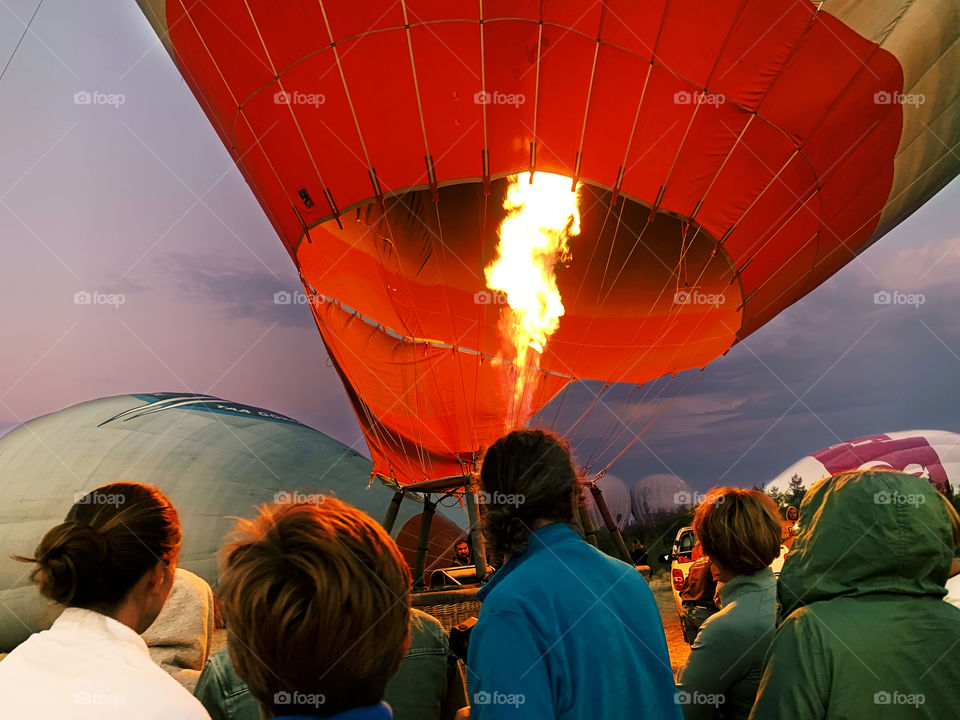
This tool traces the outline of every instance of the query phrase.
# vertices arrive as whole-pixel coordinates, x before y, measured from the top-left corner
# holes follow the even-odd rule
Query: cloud
[[[160,272],[172,278],[182,293],[216,309],[233,320],[252,320],[269,325],[275,323],[282,326],[315,329],[315,324],[308,305],[304,301],[303,292],[293,270],[278,277],[271,269],[208,254],[171,252],[156,260]]]

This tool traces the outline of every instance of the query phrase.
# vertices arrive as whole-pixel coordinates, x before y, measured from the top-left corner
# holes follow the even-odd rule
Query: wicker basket
[[[429,614],[438,619],[448,634],[452,627],[471,617],[477,617],[480,611],[481,603],[476,597],[479,587],[452,590],[430,591],[411,593],[411,602],[412,606]]]

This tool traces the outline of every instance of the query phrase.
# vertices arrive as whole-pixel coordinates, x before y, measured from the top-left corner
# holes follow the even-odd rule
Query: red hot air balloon
[[[641,383],[668,373],[703,366],[825,280],[916,209],[958,173],[960,125],[951,67],[958,63],[959,0],[918,0],[907,7],[891,0],[844,0],[815,4],[803,0],[585,1],[288,0],[138,0],[272,222],[301,273],[323,341],[348,391],[380,477],[401,484],[468,473],[481,449],[512,424],[522,423],[575,378]],[[570,255],[551,269],[565,312],[530,366],[517,368],[503,331],[504,297],[487,287],[484,271],[496,258],[508,184],[523,172],[560,174],[579,186],[580,232],[569,240]],[[525,399],[519,411],[513,400],[518,386]]]

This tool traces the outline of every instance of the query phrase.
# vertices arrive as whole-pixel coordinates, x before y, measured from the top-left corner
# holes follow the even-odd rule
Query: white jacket
[[[68,607],[48,630],[34,634],[0,662],[0,718],[37,718],[53,720],[100,720],[105,718],[131,720],[209,720],[209,716],[200,703],[176,681],[151,660],[146,644],[132,629],[113,619],[92,611]]]

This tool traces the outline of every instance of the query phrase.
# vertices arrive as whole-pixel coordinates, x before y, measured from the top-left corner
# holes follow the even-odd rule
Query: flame
[[[570,259],[569,238],[580,233],[580,216],[578,207],[579,185],[573,190],[570,178],[549,173],[521,173],[511,181],[504,204],[507,214],[499,228],[498,258],[484,269],[488,289],[505,297],[508,306],[501,311],[499,329],[513,355],[513,397],[509,415],[516,422],[525,423],[532,414],[533,391],[536,387],[537,364],[549,338],[557,329],[564,309],[555,274],[556,264]]]

